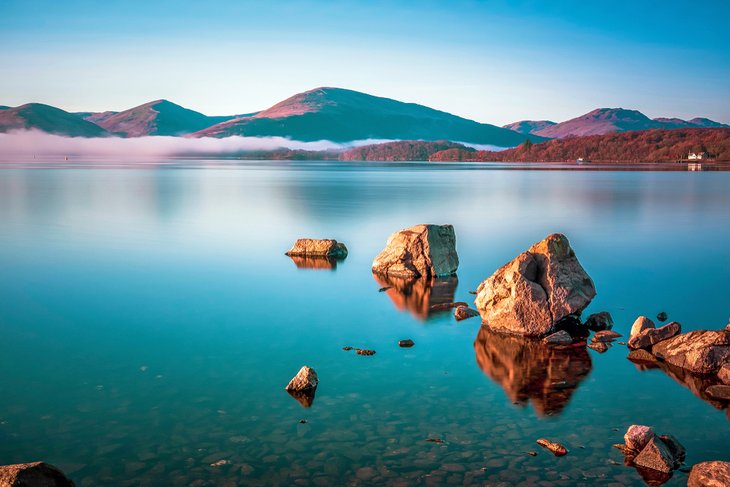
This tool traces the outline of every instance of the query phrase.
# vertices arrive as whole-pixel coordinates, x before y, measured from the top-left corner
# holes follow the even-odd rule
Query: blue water
[[[607,310],[626,336],[635,317],[665,311],[686,330],[724,327],[730,315],[730,172],[582,171],[540,171],[500,166],[193,161],[162,164],[5,165],[0,171],[0,464],[44,460],[63,468],[78,485],[164,485],[499,484],[584,485],[641,484],[641,478],[610,445],[620,442],[629,424],[647,424],[678,437],[688,450],[687,463],[730,459],[730,419],[726,406],[704,400],[662,370],[641,370],[626,359],[627,348],[616,344],[603,355],[591,350],[579,357],[543,357],[527,344],[520,359],[498,338],[480,335],[478,318],[456,323],[450,313],[425,313],[429,290],[415,289],[407,299],[395,289],[382,292],[369,267],[391,232],[418,223],[451,223],[455,226],[460,263],[457,280],[447,286],[446,296],[473,303],[472,289],[503,264],[551,232],[565,232],[599,292],[585,314]],[[335,238],[347,244],[350,256],[333,269],[302,269],[284,254],[297,237]],[[304,363],[316,369],[320,382],[312,408],[305,409],[282,389]],[[544,378],[531,363],[559,363],[553,380],[568,382],[569,388],[520,387],[525,377]],[[541,436],[562,442],[571,452],[557,459],[534,443]],[[377,350],[368,358],[341,350],[344,345]],[[494,353],[508,357],[501,371],[487,358]],[[677,471],[667,485],[683,485],[687,474]],[[396,346],[405,337],[416,341],[410,350]]]

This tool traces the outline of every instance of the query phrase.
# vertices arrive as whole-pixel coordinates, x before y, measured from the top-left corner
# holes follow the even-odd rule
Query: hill
[[[540,120],[536,121],[530,120],[525,120],[517,122],[502,126],[504,128],[525,134],[534,134],[539,131],[557,124],[555,122],[544,120]]]
[[[363,146],[344,151],[340,156],[340,160],[363,161],[428,161],[430,156],[435,153],[441,151],[454,148],[466,151],[473,151],[473,150],[461,144],[454,143],[447,141],[398,141],[393,142]]]
[[[16,107],[0,110],[0,132],[7,132],[15,130],[27,130],[34,129],[54,134],[76,137],[97,137],[109,135],[104,129],[73,114],[48,105],[36,103],[30,103]]]
[[[92,120],[109,132],[127,137],[135,137],[153,135],[162,135],[173,136],[189,134],[231,118],[229,117],[210,117],[203,114],[186,108],[166,100],[157,100],[117,113],[111,112],[91,113],[85,116],[87,120]]]
[[[670,130],[664,129],[626,132],[551,140],[538,144],[524,144],[515,148],[499,152],[481,151],[465,151],[455,148],[435,153],[431,156],[431,161],[483,161],[506,162],[555,162],[574,161],[581,157],[596,162],[670,162],[686,158],[689,152],[706,152],[712,155],[716,161],[730,161],[730,128],[713,128],[707,129],[691,128]]]
[[[253,116],[233,119],[199,131],[194,135],[200,137],[225,137],[233,135],[258,136],[280,136],[302,141],[328,140],[338,142],[371,139],[420,140],[448,140],[511,147],[523,142],[526,135],[491,125],[480,123],[420,105],[402,102],[345,89],[324,87],[295,95]],[[530,135],[531,140],[538,141],[543,139]]]

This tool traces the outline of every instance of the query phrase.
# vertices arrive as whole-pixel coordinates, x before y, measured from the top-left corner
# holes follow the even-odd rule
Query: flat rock
[[[394,233],[389,237],[384,250],[373,260],[372,269],[374,273],[398,277],[412,278],[449,276],[456,273],[459,262],[456,250],[456,240],[453,225],[443,225],[421,224]]]
[[[730,401],[730,385],[712,385],[705,390],[705,392],[710,398],[723,401]]]
[[[656,436],[652,428],[644,425],[631,425],[627,430],[624,436],[625,443],[628,448],[634,451],[639,452]]]
[[[318,385],[318,377],[315,371],[311,367],[304,365],[299,371],[291,380],[285,388],[288,391],[303,391],[314,390]]]
[[[587,345],[587,347],[598,352],[599,353],[605,353],[610,347],[610,346],[607,342],[601,341],[596,341]]]
[[[479,314],[476,310],[472,309],[467,306],[459,306],[454,309],[454,316],[457,321],[460,321],[474,317],[479,316]]]
[[[595,333],[592,338],[592,341],[596,342],[597,341],[612,341],[617,338],[622,336],[621,334],[611,330],[603,330]]]
[[[542,337],[555,331],[557,323],[570,316],[579,314],[591,301],[596,294],[594,284],[579,262],[567,238],[561,234],[553,234],[534,245],[498,270],[478,287],[475,302],[484,322],[492,328],[525,336]]]
[[[656,357],[646,350],[642,349],[636,349],[638,350],[633,350],[629,352],[627,358],[633,362],[637,362],[652,363],[657,362]]]
[[[687,487],[725,487],[730,486],[730,462],[716,461],[708,461],[694,465],[689,475]]]
[[[291,249],[285,255],[292,256],[327,257],[337,259],[342,259],[346,257],[348,253],[346,246],[344,244],[333,239],[316,239],[302,238],[297,240]]]
[[[42,462],[33,462],[31,463],[19,464],[0,466],[0,487],[74,487],[75,485],[61,470],[52,465]]]
[[[559,331],[554,333],[544,338],[543,342],[550,344],[570,344],[573,342],[573,338],[571,336],[568,332],[564,330]]]
[[[716,374],[730,359],[730,333],[724,330],[698,330],[684,333],[663,341],[653,346],[652,353],[657,357],[673,365],[698,374]]]
[[[647,329],[652,329],[656,327],[653,321],[645,316],[639,316],[634,322],[630,331],[630,338],[635,336]]]
[[[556,456],[563,456],[567,454],[568,450],[562,444],[555,442],[549,440],[544,438],[539,438],[541,439],[536,440],[537,444],[547,449],[552,452]]]
[[[634,459],[634,465],[645,468],[665,473],[670,473],[674,470],[675,460],[669,448],[661,439],[654,436]]]
[[[628,342],[628,347],[631,349],[647,349],[665,340],[667,340],[681,333],[681,325],[677,322],[672,322],[659,328],[647,328],[635,335],[631,336]]]
[[[445,311],[456,308],[461,307],[468,307],[468,303],[461,301],[457,302],[453,302],[439,303],[431,305],[430,308],[431,311]]]
[[[591,331],[595,331],[610,330],[613,326],[614,322],[610,313],[606,311],[592,314],[586,319],[585,324]]]

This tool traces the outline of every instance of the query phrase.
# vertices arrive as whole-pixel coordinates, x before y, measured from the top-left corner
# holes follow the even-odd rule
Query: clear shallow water
[[[730,172],[579,171],[529,171],[492,167],[316,163],[242,163],[187,161],[160,165],[110,164],[47,168],[18,164],[0,169],[0,380],[0,464],[42,459],[64,468],[79,485],[345,484],[511,484],[545,481],[544,485],[641,484],[640,477],[613,448],[631,423],[644,423],[676,436],[688,449],[687,463],[730,458],[730,421],[727,410],[705,401],[661,370],[642,371],[626,359],[627,348],[616,344],[603,355],[590,350],[577,357],[546,355],[544,349],[480,334],[478,318],[456,323],[450,313],[426,315],[424,303],[445,297],[474,302],[470,290],[508,260],[553,231],[565,232],[599,292],[586,312],[611,311],[618,331],[626,334],[637,315],[665,311],[687,329],[724,327],[730,313],[727,286],[730,270]],[[400,288],[381,293],[369,270],[371,261],[394,230],[425,222],[454,224],[461,263],[457,279],[436,290]],[[348,245],[350,255],[333,270],[298,268],[283,252],[300,236],[337,238]],[[282,389],[304,363],[314,367],[321,380],[312,408],[304,409]],[[571,453],[557,459],[534,443],[539,436],[563,442]],[[344,345],[376,349],[372,358],[341,351]],[[412,349],[399,349],[396,342],[407,337],[417,342]],[[667,485],[683,485],[687,475],[678,471]],[[209,467],[222,458],[231,464]]]

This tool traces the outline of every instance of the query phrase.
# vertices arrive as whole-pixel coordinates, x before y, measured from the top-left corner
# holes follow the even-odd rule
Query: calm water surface
[[[450,313],[428,313],[428,304],[446,299],[474,302],[470,291],[503,264],[551,232],[565,232],[599,292],[587,312],[611,311],[618,331],[627,334],[635,317],[665,311],[687,329],[724,327],[730,315],[730,172],[580,171],[531,171],[492,167],[318,163],[240,163],[189,161],[166,164],[86,164],[61,168],[16,164],[0,168],[0,464],[42,459],[62,467],[80,485],[221,485],[440,484],[641,485],[642,479],[610,445],[620,442],[628,424],[642,423],[678,437],[688,450],[687,463],[730,459],[730,420],[726,407],[701,399],[702,382],[666,370],[641,370],[626,359],[627,348],[616,344],[605,353],[559,354],[529,342],[481,332],[478,318],[456,323]],[[433,287],[397,285],[383,293],[369,266],[391,232],[416,223],[453,223],[461,262],[458,277]],[[283,255],[298,236],[337,238],[347,244],[351,255],[333,269],[307,269]],[[321,381],[311,408],[305,409],[282,389],[304,363],[316,369]],[[561,441],[570,454],[557,459],[534,443],[540,436]],[[371,358],[341,350],[346,345],[377,350]],[[678,471],[667,485],[683,485],[687,475]],[[413,338],[412,349],[398,349],[398,339]]]

